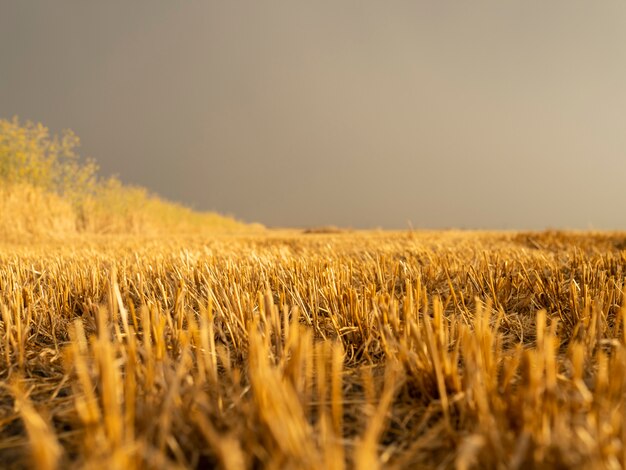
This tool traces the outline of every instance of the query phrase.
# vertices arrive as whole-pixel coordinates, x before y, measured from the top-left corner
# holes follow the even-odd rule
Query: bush
[[[115,177],[103,179],[97,176],[98,166],[93,160],[82,159],[77,152],[81,140],[70,130],[64,131],[61,136],[52,135],[43,124],[28,122],[22,125],[16,117],[11,120],[0,120],[0,220],[5,226],[0,235],[8,236],[6,225],[10,225],[11,236],[21,233],[30,234],[80,232],[105,233],[138,233],[166,231],[196,231],[208,228],[235,229],[243,226],[232,219],[209,213],[197,213],[180,205],[163,200],[149,193],[145,188],[124,185]]]
[[[64,131],[61,137],[51,136],[49,130],[43,125],[30,122],[20,125],[18,118],[10,120],[0,120],[0,180],[7,184],[28,184],[57,194],[73,201],[76,197],[84,197],[94,192],[96,184],[98,167],[93,160],[81,161],[76,151],[80,143],[79,138],[70,130]]]

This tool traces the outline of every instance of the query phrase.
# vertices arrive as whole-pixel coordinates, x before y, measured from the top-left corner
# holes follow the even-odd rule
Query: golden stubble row
[[[5,386],[0,389],[0,458],[18,467],[59,468],[253,468],[469,468],[571,467],[622,468],[626,461],[624,406],[626,367],[624,289],[624,260],[620,234],[535,234],[451,232],[304,234],[280,232],[254,235],[174,238],[100,238],[65,244],[6,246],[0,250],[0,365]]]

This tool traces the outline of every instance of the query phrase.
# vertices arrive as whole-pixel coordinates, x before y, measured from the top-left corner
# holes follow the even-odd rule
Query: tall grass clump
[[[142,188],[124,185],[116,177],[106,178],[98,177],[98,165],[92,160],[81,158],[77,151],[81,140],[69,130],[59,135],[52,135],[44,125],[30,122],[22,123],[16,118],[10,120],[0,119],[0,221],[2,225],[0,237],[18,239],[28,236],[39,238],[46,236],[60,237],[75,233],[156,233],[164,231],[201,231],[205,229],[240,229],[240,224],[229,218],[210,213],[197,213],[179,205],[161,199]]]

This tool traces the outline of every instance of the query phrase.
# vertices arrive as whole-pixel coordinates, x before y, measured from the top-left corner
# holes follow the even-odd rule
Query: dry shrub
[[[97,175],[98,167],[93,160],[81,158],[77,151],[80,141],[74,133],[67,130],[60,135],[52,135],[44,125],[30,122],[22,123],[16,118],[10,120],[0,119],[0,240],[28,239],[47,237],[55,238],[75,232],[95,234],[134,234],[177,233],[202,233],[219,230],[240,230],[245,226],[231,218],[212,213],[198,213],[178,204],[163,200],[140,187],[124,185],[116,178],[102,178]]]
[[[0,186],[0,239],[17,240],[24,238],[58,238],[74,233],[76,229],[76,223],[73,209],[69,203],[56,195],[30,185],[20,184]]]

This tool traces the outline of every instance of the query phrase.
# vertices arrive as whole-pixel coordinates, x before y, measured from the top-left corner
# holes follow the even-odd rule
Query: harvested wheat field
[[[625,235],[600,233],[362,232],[318,234],[270,231],[263,233],[168,238],[94,237],[63,241],[3,245],[0,251],[0,357],[3,386],[0,390],[0,462],[10,468],[294,468],[622,468],[626,462],[626,309],[623,290],[626,268]]]

